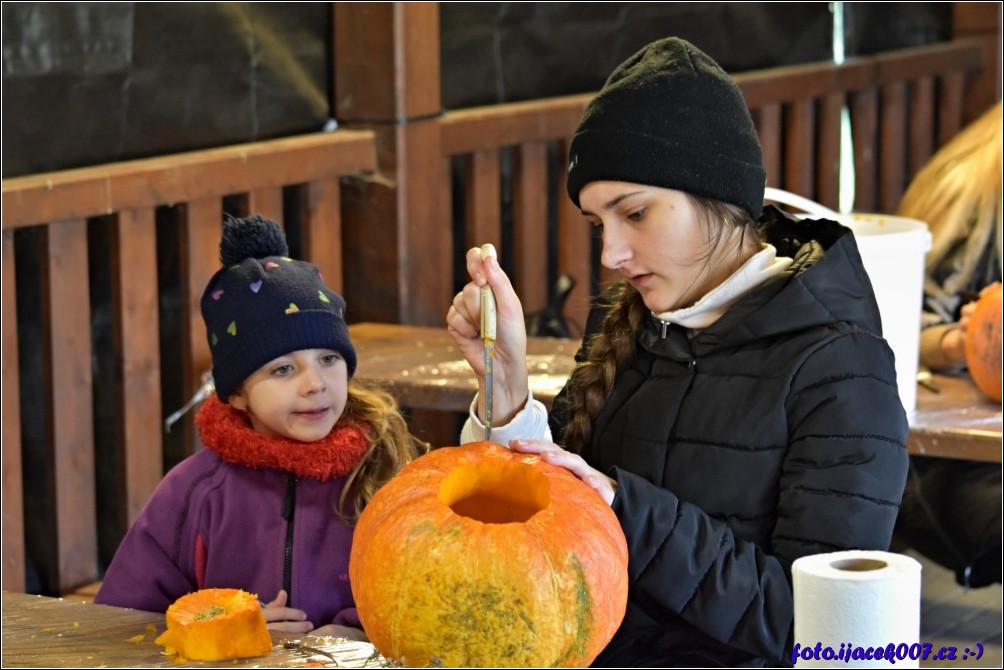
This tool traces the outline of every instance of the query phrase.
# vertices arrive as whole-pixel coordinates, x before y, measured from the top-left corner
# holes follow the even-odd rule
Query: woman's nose
[[[600,260],[604,266],[612,270],[616,270],[631,258],[631,248],[624,236],[620,234],[615,226],[611,225],[605,225],[603,230],[602,239],[602,244]]]

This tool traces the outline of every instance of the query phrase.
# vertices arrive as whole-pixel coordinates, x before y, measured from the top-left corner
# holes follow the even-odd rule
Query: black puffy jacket
[[[628,541],[630,590],[628,613],[618,633],[596,664],[618,665],[790,665],[793,608],[791,563],[800,556],[851,549],[888,549],[907,472],[907,420],[897,392],[894,356],[881,334],[879,311],[854,239],[848,228],[831,221],[796,221],[769,207],[763,218],[768,241],[794,261],[790,268],[752,291],[710,327],[690,339],[682,328],[651,318],[638,333],[635,359],[619,376],[594,428],[585,460],[618,480],[614,506]],[[551,431],[559,442],[567,415],[563,391],[550,414]],[[594,308],[584,343],[598,327],[604,311]]]

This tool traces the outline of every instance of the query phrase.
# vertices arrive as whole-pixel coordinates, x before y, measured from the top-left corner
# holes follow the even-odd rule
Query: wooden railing
[[[330,286],[341,291],[343,259],[339,178],[375,169],[376,149],[369,131],[340,131],[11,179],[3,181],[3,430],[3,589],[24,590],[26,582],[26,554],[44,590],[55,596],[97,579],[100,509],[112,552],[162,476],[165,468],[162,376],[181,377],[174,408],[201,385],[200,376],[211,365],[198,302],[209,277],[219,268],[218,251],[223,213],[257,212],[284,222],[299,256],[318,264]],[[190,453],[194,443],[189,416],[179,456]]]
[[[764,154],[769,184],[806,196],[835,209],[839,204],[840,116],[845,105],[849,111],[853,134],[856,210],[893,213],[911,177],[962,124],[963,83],[980,65],[980,50],[975,41],[959,41],[847,60],[839,66],[828,62],[760,70],[738,74],[735,78],[754,117]],[[445,114],[441,121],[442,151],[446,161],[443,199],[463,201],[464,207],[455,209],[454,261],[463,264],[463,250],[486,240],[511,253],[500,260],[511,273],[528,313],[545,307],[549,286],[559,274],[569,273],[578,282],[565,311],[571,326],[582,328],[591,297],[608,278],[596,261],[597,252],[590,230],[564,194],[564,172],[569,140],[591,94],[461,110]],[[503,166],[511,166],[511,182],[502,184]],[[464,168],[454,170],[460,187],[451,188],[449,177],[458,164]],[[462,266],[442,270],[462,278]]]
[[[459,226],[454,226],[454,258],[462,262],[465,248],[492,241],[502,252],[500,261],[509,269],[526,313],[542,310],[547,303],[550,287],[559,273],[567,273],[580,281],[571,299],[573,304],[588,299],[589,279],[593,263],[589,230],[572,204],[564,194],[564,169],[555,169],[555,160],[566,166],[567,146],[585,106],[593,95],[589,94],[461,110],[445,114],[441,122],[442,150],[446,161],[443,200],[449,204],[456,197],[463,200],[463,238],[456,238]],[[501,193],[502,157],[509,163],[512,179],[504,202]],[[454,190],[450,167],[455,164],[461,166],[462,188]],[[549,259],[549,249],[557,249],[557,265]],[[512,224],[503,227],[503,217],[508,213]],[[512,234],[503,235],[504,228]]]
[[[826,63],[796,66],[739,74],[735,78],[754,117],[763,149],[769,184],[814,199],[834,209],[839,203],[840,109],[848,107],[853,136],[855,178],[855,210],[893,213],[910,179],[941,144],[961,129],[964,82],[981,64],[978,43],[968,40],[850,59],[841,65]]]

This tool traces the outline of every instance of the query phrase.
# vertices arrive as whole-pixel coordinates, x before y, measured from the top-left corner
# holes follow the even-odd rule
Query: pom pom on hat
[[[240,219],[227,215],[224,224],[220,245],[220,259],[223,266],[235,265],[248,258],[261,258],[278,256],[285,257],[289,254],[285,235],[276,223],[259,215],[253,215]]]
[[[210,280],[201,298],[201,309],[213,362],[213,376],[217,394],[223,402],[228,402],[229,398],[252,373],[273,359],[301,349],[324,348],[339,352],[345,359],[349,376],[356,370],[356,356],[344,318],[345,300],[325,285],[317,267],[310,263],[289,258],[285,236],[276,222],[257,215],[241,218],[228,217],[225,221],[220,246],[220,258],[224,266]]]
[[[684,39],[673,37],[653,42],[616,67],[599,93],[587,106],[571,144],[567,180],[568,194],[578,207],[581,188],[593,181],[620,181],[668,188],[737,205],[757,219],[762,211],[766,172],[763,166],[762,153],[753,122],[738,87],[716,62]]]

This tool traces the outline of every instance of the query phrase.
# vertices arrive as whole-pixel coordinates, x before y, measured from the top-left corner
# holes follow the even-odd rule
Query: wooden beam
[[[574,279],[575,285],[566,302],[565,315],[573,338],[583,337],[586,321],[592,300],[593,284],[592,252],[591,245],[592,228],[585,220],[580,211],[569,197],[562,197],[558,204],[558,274],[568,274]],[[563,145],[563,165],[567,165],[570,142]]]
[[[547,233],[548,224],[547,157],[547,145],[543,142],[525,142],[520,145],[516,157],[513,196],[513,247],[516,251],[511,266],[515,268],[513,277],[525,315],[542,310],[547,306],[551,287],[548,282]]]
[[[338,179],[327,179],[311,182],[303,192],[304,202],[301,208],[302,214],[303,258],[317,265],[327,286],[340,294],[343,292],[343,281],[345,248],[342,238],[341,197],[340,185]]]
[[[2,504],[2,589],[6,591],[24,591],[26,586],[23,488],[22,469],[17,320],[17,300],[15,276],[15,261],[13,231],[2,231],[2,386],[5,390],[2,406]]]
[[[202,386],[201,375],[212,368],[212,359],[200,305],[201,297],[211,277],[221,267],[218,259],[220,238],[222,229],[222,204],[220,198],[209,198],[191,202],[179,210],[181,283],[181,320],[182,372],[185,401]],[[184,447],[186,455],[191,453],[197,442],[194,430],[193,416],[190,412],[183,418],[185,434]]]
[[[57,559],[55,587],[61,594],[97,579],[97,541],[91,355],[91,320],[89,291],[86,223],[82,219],[49,224],[47,232],[46,266],[43,272],[45,314],[47,398],[50,402],[47,412],[48,433],[51,437],[52,477],[55,505]]]
[[[981,52],[981,69],[966,82],[964,97],[962,123],[966,124],[973,121],[997,101],[1001,100],[1002,92],[1002,4],[998,2],[952,2],[952,31],[954,39],[967,38],[975,40]]]
[[[374,262],[357,264],[346,277],[345,296],[357,318],[440,325],[452,293],[451,266],[453,255],[449,222],[443,218],[439,197],[441,193],[440,98],[439,3],[393,3],[334,3],[334,83],[336,115],[343,124],[374,129],[377,134],[379,175],[357,181],[344,195],[346,218],[354,224],[345,230],[347,247],[366,250]]]
[[[464,255],[465,249],[491,242],[497,249],[501,249],[502,243],[499,151],[495,150],[478,151],[471,156],[468,164],[467,185],[467,214],[465,218],[466,228],[463,248],[454,249],[458,256]]]
[[[372,132],[340,130],[334,133],[323,133],[124,162],[2,180],[2,228],[6,229],[51,221],[106,215],[126,209],[137,209],[187,202],[228,193],[240,193],[306,182],[320,177],[372,171],[376,166]]]
[[[442,149],[444,155],[455,155],[531,141],[542,141],[568,138],[572,136],[587,104],[595,94],[565,96],[527,102],[501,104],[447,112],[442,116]]]
[[[154,209],[120,211],[114,231],[111,253],[113,334],[116,360],[116,392],[118,408],[118,443],[124,466],[118,499],[123,502],[120,512],[123,533],[134,522],[163,475],[163,425],[162,421],[156,235]]]

